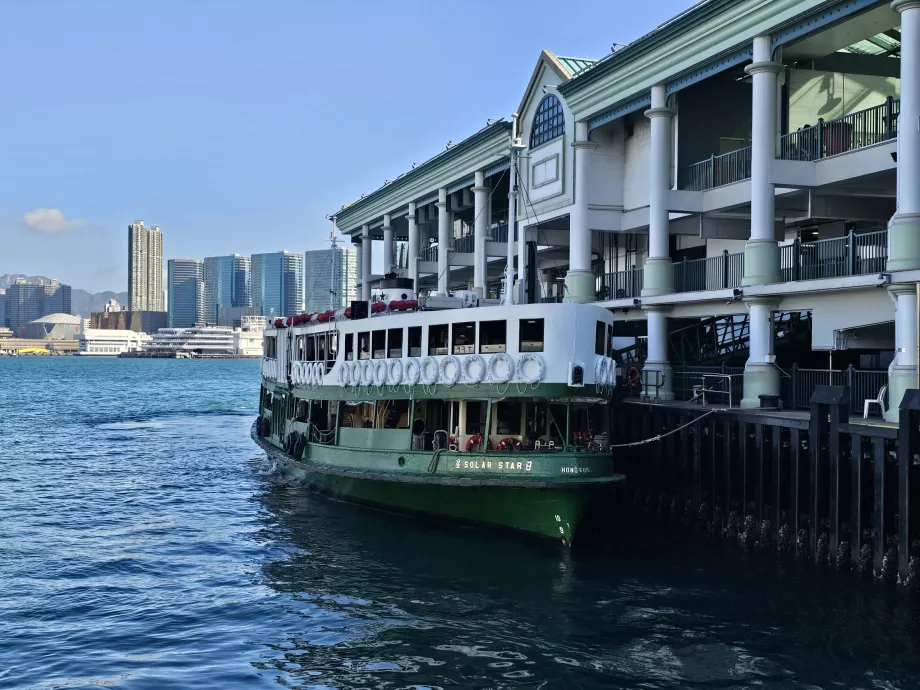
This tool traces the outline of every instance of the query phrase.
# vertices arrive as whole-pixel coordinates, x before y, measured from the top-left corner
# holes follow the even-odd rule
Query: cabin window
[[[370,340],[370,332],[363,332],[358,334],[358,359],[364,360],[365,359],[370,359],[370,349],[371,345]]]
[[[607,330],[605,322],[600,321],[596,321],[595,346],[595,354],[604,356],[606,352],[605,339]]]
[[[475,340],[476,326],[475,322],[468,322],[466,323],[458,323],[453,325],[452,334],[452,350],[453,354],[475,354]]]
[[[544,352],[544,319],[522,319],[520,322],[520,352]]]
[[[485,428],[487,408],[487,403],[484,401],[466,401],[466,420],[465,433],[469,435],[485,433]]]
[[[386,357],[386,331],[384,330],[372,331],[372,353],[374,359],[382,359]]]
[[[387,331],[388,343],[388,357],[393,358],[401,358],[403,355],[403,329],[390,329]]]
[[[398,399],[394,400],[381,401],[378,405],[376,424],[376,428],[389,429],[408,429],[410,425],[409,414],[409,409],[410,401],[407,399]]]
[[[497,433],[500,435],[521,435],[521,403],[518,401],[503,401],[497,404]]]
[[[351,333],[347,333],[345,336],[345,360],[354,360],[354,335]]]
[[[316,357],[316,349],[315,336],[311,335],[307,337],[307,352],[306,361],[315,361]]]
[[[606,344],[608,357],[613,357],[613,328],[612,324],[608,324],[607,329],[607,340]]]
[[[430,325],[429,330],[428,355],[448,355],[448,334],[449,328],[448,324]]]
[[[486,321],[480,322],[480,352],[484,354],[506,352],[507,321],[502,320],[500,321]]]
[[[337,358],[339,338],[339,334],[338,331],[333,331],[328,333],[327,362],[334,362]]]
[[[355,402],[347,401],[343,404],[341,425],[344,427],[359,428],[373,428],[374,421],[375,403],[371,402]]]
[[[326,334],[324,333],[316,336],[316,361],[325,361],[326,357]]]
[[[408,327],[408,357],[422,357],[422,326],[416,327]]]

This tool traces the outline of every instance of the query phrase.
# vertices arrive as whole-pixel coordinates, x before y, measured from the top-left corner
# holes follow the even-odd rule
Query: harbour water
[[[760,554],[671,535],[619,531],[603,550],[571,555],[485,529],[451,528],[339,504],[275,482],[266,461],[248,437],[260,385],[257,361],[134,360],[24,357],[0,360],[0,688],[192,688],[281,687],[323,688],[916,688],[920,683],[920,601],[912,593]]]

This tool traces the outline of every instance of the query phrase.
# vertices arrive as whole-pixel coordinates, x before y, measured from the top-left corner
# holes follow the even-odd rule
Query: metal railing
[[[820,369],[803,369],[794,364],[781,378],[781,397],[786,407],[793,409],[808,409],[810,400],[817,385],[849,386],[850,395],[850,414],[862,416],[864,401],[868,399],[876,399],[882,387],[886,385],[888,380],[887,370],[857,370],[852,365],[842,370]]]
[[[881,230],[857,234],[851,231],[847,236],[804,243],[796,239],[790,244],[780,247],[781,270],[783,282],[802,281],[857,275],[867,275],[886,271],[888,245],[887,229]]]
[[[438,245],[434,245],[422,249],[420,252],[420,256],[422,261],[426,261],[437,262],[438,258]]]
[[[743,278],[744,264],[744,252],[730,253],[724,249],[722,254],[718,256],[692,260],[688,259],[674,263],[675,279],[676,292],[687,292],[713,290],[739,287]]]
[[[452,243],[453,247],[452,251],[458,253],[475,253],[475,236],[473,233],[469,233],[460,237],[454,237]]]
[[[897,134],[897,120],[900,110],[900,100],[889,97],[883,104],[827,121],[818,119],[816,124],[804,127],[781,137],[778,157],[787,160],[812,161],[873,145],[896,138]]]
[[[630,268],[623,271],[604,274],[599,281],[598,292],[598,298],[602,300],[612,299],[635,298],[640,296],[643,285],[643,268]]]
[[[497,242],[507,242],[508,236],[508,227],[507,223],[503,223],[491,226],[488,231],[487,238],[488,241]],[[515,240],[516,238],[516,232],[515,234]]]
[[[692,191],[703,191],[749,179],[751,175],[751,147],[747,147],[724,154],[711,156],[709,159],[695,163],[679,170],[678,189]]]
[[[721,365],[694,365],[692,366],[674,366],[673,371],[672,385],[676,400],[683,401],[690,401],[694,396],[694,387],[703,386],[703,376],[716,374],[725,375],[731,375],[731,387],[731,401],[740,401],[743,393],[743,381],[742,376],[745,367]],[[724,403],[728,403],[728,390],[726,386]],[[712,400],[719,401],[715,395]]]

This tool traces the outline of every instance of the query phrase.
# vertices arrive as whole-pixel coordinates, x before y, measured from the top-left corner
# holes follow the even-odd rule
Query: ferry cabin
[[[612,313],[598,306],[574,304],[543,304],[450,309],[435,311],[392,311],[388,305],[400,306],[399,300],[383,303],[370,318],[316,322],[315,314],[309,324],[265,330],[263,370],[263,404],[272,410],[272,434],[309,433],[310,442],[355,447],[473,452],[565,449],[602,450],[607,441],[607,399],[616,375],[612,357]]]

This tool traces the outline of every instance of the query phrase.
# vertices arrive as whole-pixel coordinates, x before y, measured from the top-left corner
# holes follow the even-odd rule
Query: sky
[[[491,0],[410,0],[321,2],[300,0],[4,0],[0,12],[0,273],[41,274],[92,292],[127,290],[127,227],[135,218],[162,227],[165,259],[324,248],[331,226],[324,216],[359,197],[484,126],[488,118],[507,116],[516,109],[542,48],[564,56],[599,58],[609,53],[612,43],[629,43],[693,4],[693,0],[659,0],[643,3],[590,0],[506,2]]]

